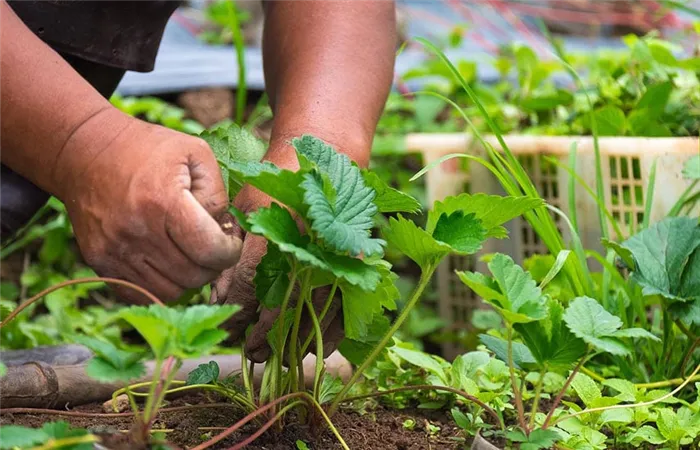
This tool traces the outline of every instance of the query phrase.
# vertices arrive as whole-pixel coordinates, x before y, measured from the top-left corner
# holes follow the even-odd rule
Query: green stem
[[[307,272],[303,277],[300,288],[300,296],[295,307],[295,315],[290,337],[289,360],[290,389],[297,390],[304,390],[302,389],[298,389],[298,384],[299,382],[303,383],[303,378],[298,381],[298,364],[302,364],[298,359],[297,349],[299,345],[298,340],[304,303],[304,300],[309,293],[309,284],[310,272]],[[281,358],[284,358],[284,353],[282,353]]]
[[[530,429],[534,428],[536,415],[537,414],[540,400],[542,391],[544,386],[544,378],[547,371],[546,367],[540,371],[538,382],[535,387],[535,395],[531,411],[529,425]]]
[[[529,428],[525,419],[524,407],[522,400],[522,394],[517,385],[513,357],[513,333],[512,324],[507,323],[507,347],[509,371],[512,389],[514,394],[514,398],[518,415],[518,420],[521,427],[528,436],[529,434]]]
[[[151,415],[150,415],[153,408],[153,404],[155,399],[155,393],[157,385],[160,383],[161,372],[163,363],[163,361],[159,359],[160,360],[156,360],[155,367],[153,373],[153,378],[150,384],[148,395],[144,409],[143,414],[143,422],[146,424],[150,423]]]
[[[283,355],[287,337],[285,332],[280,332],[279,334],[278,347],[281,353],[277,359],[275,366],[276,370],[273,377],[273,382],[271,392],[271,400],[274,400],[282,395],[282,377]],[[284,321],[293,289],[297,278],[296,261],[292,259],[291,266],[291,272],[290,281],[280,309],[280,320]],[[284,324],[280,323],[281,331],[285,329]]]
[[[329,415],[332,416],[337,410],[339,405],[352,387],[359,379],[362,375],[381,353],[397,331],[408,317],[411,311],[417,303],[435,271],[436,265],[429,265],[423,271],[414,292],[399,316],[362,364],[358,368],[340,392],[335,397],[329,408]]]
[[[590,352],[590,348],[585,355],[581,359],[570,375],[567,379],[563,387],[555,399],[553,403],[550,407],[551,408],[541,428],[546,429],[550,422],[556,409],[559,405],[565,394],[572,382],[577,373],[580,371]]]
[[[173,358],[170,369],[167,374],[164,380],[159,380],[155,395],[156,399],[152,404],[152,410],[149,410],[149,419],[146,423],[149,430],[165,397],[166,393],[178,370],[181,365],[181,360]]]
[[[318,390],[319,384],[324,368],[323,342],[322,333],[319,321],[317,317],[311,300],[311,296],[306,296],[306,306],[314,328],[316,339],[316,356],[315,373],[313,391],[313,396],[316,401],[319,401],[319,394]]]
[[[50,439],[42,445],[33,448],[32,450],[42,450],[57,449],[65,447],[73,446],[77,446],[80,444],[86,444],[99,442],[99,438],[92,434],[88,434],[82,436],[72,437],[57,439]]]
[[[231,32],[236,53],[238,69],[238,84],[236,92],[236,122],[239,126],[243,125],[244,114],[247,101],[246,67],[245,60],[245,44],[237,14],[237,10],[234,0],[229,0],[228,5],[228,10],[230,23],[229,26]]]
[[[334,296],[338,286],[338,279],[336,279],[332,286],[330,293],[319,316],[318,317],[318,321],[322,323],[326,315],[332,304]],[[303,345],[301,349],[301,354],[305,354],[314,336],[313,331],[307,338]]]

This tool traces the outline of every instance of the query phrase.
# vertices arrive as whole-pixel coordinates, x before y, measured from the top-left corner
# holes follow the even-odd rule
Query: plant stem
[[[156,362],[153,374],[153,378],[150,384],[148,395],[142,416],[144,424],[149,424],[151,418],[150,413],[153,408],[153,403],[155,400],[155,394],[156,388],[160,381],[160,377],[163,363],[161,360],[156,360]]]
[[[282,395],[282,375],[283,357],[287,336],[284,332],[285,328],[284,323],[280,323],[280,330],[278,344],[281,354],[277,359],[275,366],[276,370],[273,376],[273,382],[271,390],[271,399],[274,400]],[[296,260],[291,260],[291,272],[290,281],[281,306],[278,320],[285,321],[286,312],[297,277]]]
[[[244,352],[242,352],[242,377],[245,391],[245,395],[248,401],[251,405],[255,405],[254,398],[254,389],[252,381],[253,375],[254,362],[248,360],[246,357]],[[250,372],[248,369],[250,363]]]
[[[418,284],[408,302],[399,316],[362,364],[358,368],[340,392],[336,396],[330,406],[328,415],[332,416],[337,410],[340,403],[351,388],[358,380],[367,369],[376,359],[384,349],[398,329],[399,329],[417,303],[430,280],[437,265],[427,266],[422,273]]]
[[[698,365],[690,376],[684,380],[676,389],[662,396],[650,401],[631,404],[614,405],[610,406],[586,409],[564,416],[556,420],[553,425],[567,419],[590,413],[606,411],[606,410],[623,409],[650,406],[672,397],[679,392],[689,383],[694,379],[700,370],[700,365]],[[542,429],[546,428],[544,425]]]
[[[232,37],[236,53],[238,68],[238,83],[236,91],[236,122],[239,126],[243,125],[244,114],[247,101],[246,66],[245,61],[245,44],[237,14],[237,10],[234,0],[228,0],[229,29],[232,33]]]
[[[315,373],[313,391],[313,396],[316,401],[319,401],[319,391],[318,393],[319,382],[323,372],[324,366],[324,362],[322,333],[319,321],[316,315],[310,296],[305,299],[308,312],[312,322],[316,338],[316,356]]]
[[[559,405],[565,394],[572,382],[577,373],[579,372],[590,352],[590,348],[585,355],[581,359],[569,376],[560,392],[558,394],[550,408],[551,408],[541,428],[546,430],[550,422],[556,409]]]
[[[540,375],[538,381],[535,387],[535,396],[532,407],[531,412],[529,424],[530,429],[534,428],[536,415],[537,414],[540,400],[542,391],[544,386],[544,378],[547,371],[546,367],[541,370]]]
[[[513,357],[513,347],[512,349],[513,333],[512,324],[507,323],[507,342],[508,362],[511,385],[513,390],[516,407],[518,415],[518,420],[521,427],[528,436],[529,434],[529,428],[525,419],[524,407],[522,400],[522,394],[517,385]]]
[[[299,345],[298,340],[299,332],[304,304],[305,299],[307,295],[310,295],[310,289],[309,284],[310,272],[307,272],[302,279],[300,290],[300,294],[295,307],[295,314],[294,321],[292,326],[289,347],[289,357],[288,361],[289,367],[290,385],[290,389],[298,390],[304,390],[302,389],[298,389],[298,384],[299,382],[303,383],[303,378],[298,381],[298,364],[302,364],[298,359],[297,351]],[[284,352],[279,356],[284,359]]]
[[[12,320],[21,312],[33,303],[39,300],[49,294],[55,291],[68,286],[79,284],[94,283],[101,282],[109,284],[113,284],[126,287],[136,291],[144,295],[152,302],[161,306],[165,306],[160,300],[144,288],[124,280],[104,277],[88,277],[71,280],[67,280],[50,287],[33,296],[13,310],[4,320],[0,321],[0,329]]]
[[[89,434],[81,436],[63,438],[61,439],[50,439],[42,445],[38,446],[32,448],[32,450],[43,450],[56,449],[71,446],[75,446],[79,444],[83,444],[94,443],[99,442],[99,438],[92,434]]]
[[[7,414],[17,414],[50,415],[74,417],[112,418],[119,418],[132,417],[138,414],[134,412],[112,413],[90,413],[84,412],[59,410],[36,408],[4,408],[0,410],[0,415]],[[160,409],[161,413],[172,412],[178,412],[199,409],[217,408],[221,407],[230,408],[238,406],[230,403],[213,403],[209,404],[204,404],[192,405],[164,408]]]
[[[351,402],[368,398],[378,397],[395,393],[414,390],[418,391],[425,390],[449,392],[460,396],[467,400],[476,404],[482,408],[494,418],[504,430],[505,427],[504,422],[497,412],[477,398],[461,390],[445,386],[433,385],[411,385],[368,394],[344,398],[341,402]]]
[[[332,304],[334,296],[338,286],[338,279],[336,279],[332,286],[330,293],[318,318],[318,322],[323,322],[326,315]],[[314,336],[314,331],[308,336],[301,349],[301,355],[305,354]]]
[[[228,448],[228,450],[238,450],[242,449],[253,442],[270,428],[276,422],[282,418],[284,414],[290,410],[298,406],[305,405],[305,402],[301,400],[298,400],[286,406],[280,410],[277,414],[254,433],[250,436],[244,440],[233,446]]]

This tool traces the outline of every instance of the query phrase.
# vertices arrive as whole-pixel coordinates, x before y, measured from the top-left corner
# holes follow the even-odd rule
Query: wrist
[[[51,172],[47,177],[49,191],[63,201],[71,197],[77,184],[86,177],[87,173],[110,149],[115,140],[130,127],[139,125],[140,121],[125,114],[108,104],[89,112],[81,123],[77,125],[62,145],[54,160]],[[114,155],[113,164],[119,164],[118,158],[126,155]]]

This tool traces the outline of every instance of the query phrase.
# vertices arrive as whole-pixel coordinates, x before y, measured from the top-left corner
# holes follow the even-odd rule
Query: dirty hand
[[[250,360],[259,363],[266,361],[272,353],[267,340],[267,334],[279,314],[279,309],[271,310],[260,307],[256,296],[254,280],[257,265],[266,252],[266,240],[262,237],[248,234],[234,223],[234,235],[243,238],[243,246],[240,259],[236,265],[224,271],[220,277],[213,283],[211,302],[222,304],[237,304],[242,307],[225,326],[230,335],[230,339],[234,341],[244,337],[248,325],[255,324],[245,343],[245,353]],[[335,300],[320,324],[323,331],[324,357],[328,357],[335,350],[344,337],[340,295],[336,294]],[[247,214],[260,208],[269,206],[273,200],[268,196],[246,184],[233,202],[238,209]],[[320,314],[331,290],[322,288],[314,290],[313,301],[317,314]],[[294,170],[299,169],[295,154],[291,151],[292,159],[280,158],[272,161],[279,166]],[[305,342],[312,328],[311,319],[305,314],[302,320],[300,332],[301,344]],[[307,350],[316,353],[313,341]],[[281,154],[272,150],[268,154]],[[296,300],[293,295],[291,307]]]
[[[211,281],[224,269],[230,267],[238,261],[242,244],[240,240],[223,232],[217,220],[226,209],[228,201],[217,163],[208,145],[201,139],[128,117],[115,110],[101,113],[84,126],[97,127],[88,133],[79,132],[64,151],[57,170],[63,179],[57,196],[64,202],[73,225],[80,251],[88,264],[100,275],[128,280],[149,290],[164,301],[177,299],[186,288],[197,288]],[[133,302],[143,302],[144,298],[132,290],[118,289],[120,295]],[[86,147],[90,153],[90,158],[70,156],[85,155]]]

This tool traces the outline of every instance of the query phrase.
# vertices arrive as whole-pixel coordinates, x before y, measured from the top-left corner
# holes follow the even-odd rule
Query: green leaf
[[[607,105],[592,112],[593,118],[596,122],[598,130],[598,134],[601,136],[624,136],[626,129],[626,122],[625,113],[619,108],[612,105]]]
[[[261,208],[249,215],[248,222],[252,233],[262,235],[275,244],[283,252],[292,254],[298,261],[332,273],[337,277],[347,280],[351,284],[356,285],[366,290],[373,290],[381,279],[376,267],[365,263],[361,260],[344,255],[336,255],[322,250],[309,242],[308,236],[302,236],[296,224],[289,211],[274,203],[268,208]]]
[[[295,443],[297,450],[310,450],[310,448],[304,441],[298,440]]]
[[[515,329],[519,332],[528,348],[541,367],[546,367],[550,370],[562,372],[567,370],[584,356],[586,349],[585,343],[570,332],[563,320],[564,309],[558,301],[548,298],[547,303],[548,314],[546,318],[540,321],[516,325]]]
[[[682,172],[684,178],[689,179],[700,180],[700,154],[692,157],[685,163],[684,168]]]
[[[438,241],[446,243],[456,252],[462,254],[471,254],[475,253],[481,249],[483,243],[486,239],[486,230],[484,229],[474,213],[465,216],[463,211],[456,211],[449,215],[442,214],[437,223],[432,237]]]
[[[639,446],[642,442],[654,445],[660,445],[668,441],[665,439],[657,429],[649,425],[644,425],[629,434],[624,439],[626,443],[629,443],[635,446]]]
[[[451,408],[451,414],[457,426],[464,430],[469,430],[470,428],[471,422],[465,414],[456,407]]]
[[[646,91],[636,106],[637,109],[646,109],[650,118],[655,119],[659,118],[663,113],[669,100],[673,88],[673,84],[670,80],[665,82],[656,84],[647,87]]]
[[[635,385],[631,382],[627,380],[621,379],[607,379],[602,382],[603,386],[604,385],[611,388],[619,393],[616,397],[621,401],[628,402],[635,402],[637,397],[638,390]]]
[[[640,328],[629,328],[616,331],[613,336],[621,338],[647,339],[659,342],[661,341],[661,339],[648,331]]]
[[[281,252],[277,246],[273,244],[268,244],[266,253],[261,259],[256,268],[256,273],[253,281],[255,286],[256,293],[256,297],[261,304],[268,309],[272,309],[280,306],[283,300],[290,283],[289,274],[291,268],[286,256]]]
[[[518,369],[534,368],[537,362],[530,350],[527,346],[517,341],[512,341],[513,366]],[[497,358],[506,363],[508,363],[508,343],[506,340],[493,336],[485,334],[480,334],[479,337],[480,341],[490,350],[495,354]]]
[[[342,253],[346,252],[353,256],[358,256],[362,254],[369,256],[382,254],[384,241],[370,237],[370,232],[377,209],[373,203],[374,191],[362,185],[354,184],[349,180],[344,180],[345,186],[349,184],[354,187],[343,187],[335,191],[336,195],[333,201],[329,201],[327,191],[324,190],[324,184],[321,176],[317,174],[307,174],[302,185],[305,191],[304,200],[309,207],[308,215],[311,220],[311,226],[323,241],[326,247],[334,251]],[[357,177],[360,177],[358,168],[349,166],[358,171]]]
[[[611,314],[607,311],[596,301],[588,297],[578,297],[571,302],[564,314],[564,320],[572,333],[597,349],[617,355],[626,355],[630,353],[630,349],[615,335],[622,326],[622,322],[618,317]]]
[[[679,442],[688,434],[689,430],[684,427],[681,423],[676,413],[671,408],[662,408],[657,411],[658,416],[656,422],[659,432],[667,439],[674,442]]]
[[[307,210],[303,197],[303,190],[301,186],[305,175],[304,171],[293,172],[285,169],[281,169],[267,161],[242,163],[234,161],[226,166],[233,183],[240,187],[246,183],[260,190],[281,203],[303,215]]]
[[[566,106],[573,103],[574,97],[568,90],[559,89],[553,92],[542,94],[534,94],[522,100],[521,105],[524,109],[532,111],[551,111],[560,106]]]
[[[139,332],[151,347],[157,359],[164,359],[169,356],[184,358],[196,357],[208,353],[218,344],[226,338],[227,333],[217,328],[240,309],[240,305],[195,305],[182,310],[178,310],[158,305],[152,305],[148,307],[133,306],[121,311],[120,316]]]
[[[397,355],[402,359],[413,365],[417,366],[439,377],[441,380],[446,381],[447,379],[444,369],[441,363],[439,362],[431,355],[420,351],[408,349],[396,346],[394,346],[389,351]]]
[[[391,324],[385,315],[375,315],[372,323],[368,326],[366,334],[361,341],[350,339],[346,337],[341,343],[339,347],[340,353],[349,361],[355,365],[360,365],[367,357],[389,329]]]
[[[282,351],[278,344],[283,337],[286,344],[286,339],[293,324],[294,320],[294,309],[289,309],[282,315],[278,316],[267,335],[267,340],[274,354],[280,355]]]
[[[325,372],[323,377],[319,391],[319,403],[324,404],[334,399],[337,394],[341,391],[344,386],[343,380],[339,377],[334,377]]]
[[[304,201],[309,207],[308,216],[311,220],[311,226],[318,234],[328,248],[337,252],[358,256],[362,253],[366,256],[383,254],[383,240],[370,238],[370,230],[374,224],[373,219],[378,210],[373,201],[376,196],[375,191],[366,185],[359,168],[354,165],[346,155],[338,153],[326,143],[314,137],[306,135],[298,139],[294,139],[292,143],[300,156],[300,163],[303,168],[305,159],[316,166],[321,173],[327,175],[336,197],[329,200],[321,175],[315,174],[305,174],[302,184],[304,191]]]
[[[42,429],[38,429],[15,425],[2,425],[0,428],[0,449],[5,450],[11,450],[16,448],[23,449],[32,448],[47,441],[51,437]]]
[[[374,290],[365,290],[360,287],[343,282],[339,283],[339,287],[342,293],[342,302],[345,334],[348,338],[361,341],[368,335],[370,327],[374,321],[375,316],[383,314],[385,308],[392,310],[396,308],[395,301],[400,297],[400,293],[393,283],[397,276],[386,269],[386,272]]]
[[[393,188],[388,185],[376,174],[364,168],[361,172],[366,185],[376,192],[376,196],[374,202],[380,213],[404,212],[407,213],[417,213],[421,211],[421,204],[413,197],[403,192]]]
[[[534,429],[528,437],[520,430],[509,431],[506,435],[507,438],[515,442],[521,442],[520,449],[523,450],[533,450],[550,449],[557,441],[561,440],[560,434],[556,431],[552,429]]]
[[[89,348],[95,355],[87,365],[86,369],[87,375],[98,381],[106,383],[121,381],[127,382],[139,378],[145,374],[145,367],[142,361],[143,354],[139,352],[123,351],[110,342],[87,336],[79,335],[74,335],[69,338],[75,342]]]
[[[546,300],[541,291],[529,273],[525,272],[521,267],[516,265],[510,256],[497,253],[487,265],[495,278],[491,279],[478,273],[466,272],[456,272],[460,279],[486,301],[499,311],[507,322],[514,323],[524,323],[543,319],[547,315]]]
[[[577,373],[574,378],[571,384],[572,387],[579,397],[588,408],[597,406],[597,402],[602,398],[602,394],[596,382],[588,376],[582,373]]]
[[[671,217],[658,222],[627,240],[621,245],[632,253],[635,263],[632,279],[642,286],[644,295],[650,295],[659,294],[671,300],[685,301],[694,300],[700,298],[700,258],[698,248],[700,248],[700,227],[697,218],[683,217]]]
[[[483,228],[487,230],[487,236],[502,238],[508,235],[501,225],[523,214],[528,211],[543,205],[543,200],[539,198],[523,197],[507,197],[483,194],[470,194],[464,193],[459,195],[448,197],[442,201],[435,202],[433,209],[429,212],[426,227],[426,231],[431,234],[435,231],[438,222],[443,214],[449,215],[460,210],[465,216],[474,213],[476,219],[480,220]]]
[[[220,373],[219,365],[214,361],[210,361],[209,363],[201,364],[189,373],[186,382],[187,385],[207,384],[214,383],[218,380]]]
[[[399,218],[391,218],[389,221],[389,227],[385,230],[384,235],[390,245],[397,249],[419,265],[424,272],[430,267],[434,268],[446,256],[452,252],[452,248],[448,245],[438,241],[427,232],[416,225],[411,221],[403,218],[399,214]]]
[[[545,276],[540,283],[539,287],[542,289],[557,276],[564,266],[568,258],[571,253],[571,250],[566,250],[566,249],[559,252],[555,261],[551,268]]]
[[[634,268],[635,264],[633,255],[631,251],[620,244],[616,242],[606,239],[602,239],[601,241],[604,247],[614,251],[628,268]]]
[[[203,131],[199,136],[208,143],[221,167],[223,177],[226,190],[229,192],[229,198],[233,198],[238,190],[233,190],[229,183],[228,164],[235,162],[243,163],[260,161],[266,152],[264,143],[258,139],[249,131],[234,124],[232,124],[227,127],[218,127],[214,129]]]

